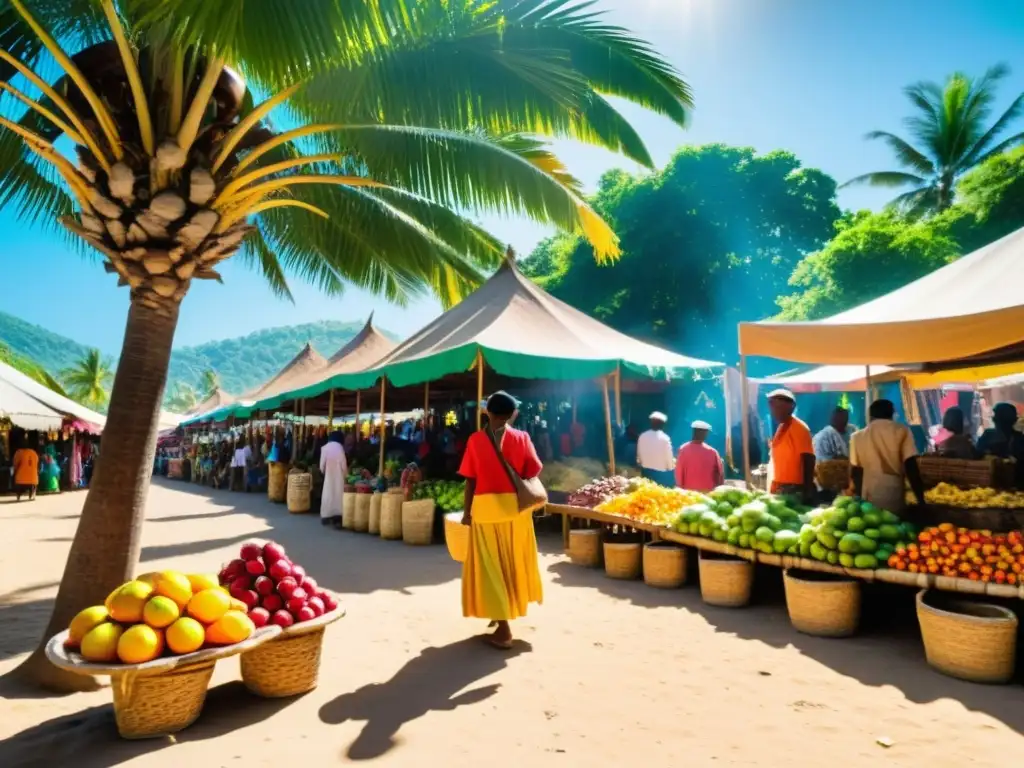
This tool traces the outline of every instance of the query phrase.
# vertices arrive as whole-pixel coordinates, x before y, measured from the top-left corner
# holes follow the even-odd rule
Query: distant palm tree
[[[195,388],[184,382],[177,382],[166,402],[167,408],[173,412],[184,414],[193,411],[200,400],[200,398]]]
[[[988,124],[997,84],[1011,72],[1005,64],[991,67],[979,80],[958,72],[949,76],[943,86],[933,82],[920,82],[907,87],[904,91],[917,112],[904,121],[916,145],[887,131],[871,131],[865,138],[882,140],[894,151],[898,163],[907,170],[868,173],[850,180],[841,186],[866,183],[874,186],[897,187],[913,185],[913,189],[896,197],[890,204],[915,217],[940,212],[950,207],[954,201],[955,183],[960,176],[993,156],[1024,143],[1024,131],[1000,140],[998,139],[1024,111],[1024,93],[1019,94],[995,122]]]
[[[104,359],[99,350],[91,349],[72,367],[61,372],[60,375],[70,396],[87,407],[96,408],[103,408],[109,400],[109,386],[113,377],[112,364],[109,359]]]
[[[201,377],[198,389],[200,394],[199,401],[205,400],[212,396],[221,386],[219,375],[214,369],[208,368],[203,373]]]

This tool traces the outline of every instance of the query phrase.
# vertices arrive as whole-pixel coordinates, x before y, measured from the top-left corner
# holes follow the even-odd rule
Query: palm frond
[[[903,186],[907,184],[923,185],[928,183],[926,179],[913,174],[902,172],[874,172],[855,177],[838,186],[839,189],[854,185],[867,184],[874,186],[893,187]]]
[[[965,168],[974,167],[988,157],[1013,147],[1020,141],[1019,136],[1005,140],[994,147],[990,146],[1007,128],[1024,113],[1024,93],[1020,93],[1017,97],[989,129],[972,146],[964,159]]]
[[[935,167],[932,161],[902,138],[885,131],[871,131],[864,137],[870,140],[880,140],[889,146],[901,164],[923,174],[930,174],[935,173]]]
[[[240,260],[248,266],[257,269],[267,282],[275,296],[282,298],[294,304],[294,298],[292,294],[280,262],[263,235],[262,231],[258,228],[247,236],[239,253]]]

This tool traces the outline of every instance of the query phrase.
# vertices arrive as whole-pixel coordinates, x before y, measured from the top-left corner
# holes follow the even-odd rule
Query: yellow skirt
[[[503,621],[513,620],[526,615],[528,603],[542,603],[543,591],[539,570],[537,545],[531,512],[519,512],[515,494],[486,494],[473,497],[472,520],[467,554],[462,573],[462,600],[464,617]]]

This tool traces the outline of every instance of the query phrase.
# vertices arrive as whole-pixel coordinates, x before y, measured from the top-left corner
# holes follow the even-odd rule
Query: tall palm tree
[[[685,125],[691,104],[690,88],[651,48],[579,0],[159,0],[5,0],[0,9],[0,87],[27,108],[20,120],[0,117],[0,198],[29,221],[59,218],[66,230],[101,254],[103,267],[131,292],[125,337],[109,406],[102,463],[93,478],[47,633],[63,628],[75,611],[97,602],[135,570],[159,412],[180,303],[194,280],[219,280],[217,265],[235,254],[261,272],[279,294],[289,296],[286,270],[337,294],[349,282],[399,302],[428,289],[450,305],[501,261],[502,246],[467,217],[486,212],[523,215],[587,236],[600,260],[618,255],[617,238],[581,197],[572,178],[542,142],[544,137],[573,138],[617,151],[649,166],[652,161],[636,131],[605,97],[619,96]],[[21,674],[50,687],[69,689],[86,679],[58,673],[38,650],[20,669]],[[53,147],[62,135],[75,147],[75,163]],[[38,73],[55,71],[60,79],[50,83]]]
[[[177,382],[173,387],[170,395],[167,399],[167,408],[173,412],[182,414],[186,414],[194,410],[196,406],[200,401],[200,397],[192,386],[184,382]]]
[[[113,376],[111,361],[103,357],[98,349],[91,349],[71,367],[60,372],[60,376],[71,397],[89,408],[101,409],[109,402],[109,386]]]
[[[199,395],[199,401],[205,400],[212,396],[221,386],[219,375],[214,369],[208,368],[203,373],[200,380],[198,389]]]
[[[955,183],[959,177],[989,158],[1024,142],[1024,131],[1001,138],[1024,110],[1024,93],[1019,94],[995,122],[989,123],[998,83],[1009,74],[1009,67],[1001,64],[991,68],[978,80],[959,73],[950,74],[943,87],[933,82],[920,82],[907,87],[904,91],[916,111],[904,121],[912,137],[911,142],[887,131],[871,131],[866,138],[885,142],[893,151],[900,166],[905,170],[868,173],[850,180],[842,186],[866,183],[876,186],[913,188],[895,198],[890,204],[915,217],[940,212],[950,207],[954,201]]]

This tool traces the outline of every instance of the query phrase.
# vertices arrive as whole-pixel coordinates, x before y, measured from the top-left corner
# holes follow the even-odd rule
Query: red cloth
[[[560,437],[560,452],[562,456],[569,456],[572,452],[572,437],[567,433],[563,433]]]
[[[489,494],[514,493],[515,489],[495,451],[487,433],[480,431],[470,436],[459,472],[463,477],[476,480],[476,494]],[[501,441],[501,451],[512,468],[524,479],[534,478],[539,475],[543,466],[528,433],[508,427]]]

